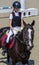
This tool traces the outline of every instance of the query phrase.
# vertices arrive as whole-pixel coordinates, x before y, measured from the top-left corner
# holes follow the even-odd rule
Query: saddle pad
[[[12,48],[14,44],[15,39],[15,37],[9,45],[9,49],[11,49]]]
[[[4,47],[8,45],[6,44],[5,41],[7,37],[7,33],[6,35],[5,33],[2,39],[2,46],[4,46]],[[14,44],[15,38],[11,41],[11,44],[10,42],[8,48],[11,49],[12,48]]]
[[[2,39],[2,45],[5,46],[6,46],[5,39],[6,41],[7,35],[5,33]]]

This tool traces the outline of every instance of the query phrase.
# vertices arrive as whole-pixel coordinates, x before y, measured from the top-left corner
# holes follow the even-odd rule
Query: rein
[[[19,35],[14,37],[21,43],[25,43],[21,40],[20,40],[19,36],[20,36],[22,31],[18,34]]]
[[[22,41],[21,41],[16,35],[16,39],[21,43],[25,43]]]

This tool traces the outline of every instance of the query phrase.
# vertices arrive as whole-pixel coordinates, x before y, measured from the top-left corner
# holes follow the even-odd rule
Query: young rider
[[[12,4],[12,6],[13,10],[11,14],[10,15],[10,19],[9,17],[10,21],[9,19],[10,25],[10,30],[8,36],[6,40],[6,43],[9,43],[9,39],[11,35],[15,35],[14,36],[17,34],[17,30],[20,31],[22,30],[21,23],[21,12],[19,12],[19,10],[21,7],[21,6],[20,2],[16,1]]]

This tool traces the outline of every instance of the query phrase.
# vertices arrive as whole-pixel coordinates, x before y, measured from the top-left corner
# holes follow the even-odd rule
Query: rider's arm
[[[23,23],[24,17],[23,19],[23,14],[21,12],[21,25],[23,28]]]
[[[10,24],[10,28],[13,29],[12,24],[11,26],[12,22],[13,17],[11,13],[10,16],[9,20]]]

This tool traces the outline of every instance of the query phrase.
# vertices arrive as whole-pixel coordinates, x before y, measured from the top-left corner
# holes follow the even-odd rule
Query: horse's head
[[[23,21],[24,28],[23,31],[23,40],[26,45],[28,50],[31,50],[33,48],[34,44],[33,45],[34,33],[34,28],[33,27],[35,23],[34,19],[33,22],[31,24],[27,24]]]

